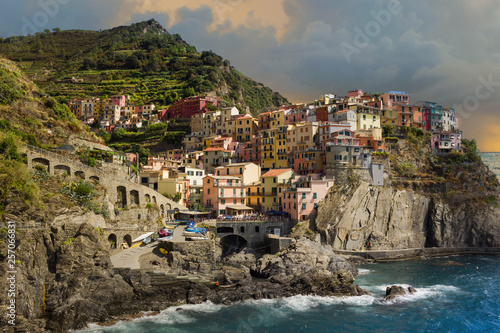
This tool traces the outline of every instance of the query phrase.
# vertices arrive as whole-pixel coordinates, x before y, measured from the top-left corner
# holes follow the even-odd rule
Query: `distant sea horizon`
[[[488,166],[490,170],[496,174],[499,179],[500,179],[500,152],[481,152],[480,155],[484,163]]]

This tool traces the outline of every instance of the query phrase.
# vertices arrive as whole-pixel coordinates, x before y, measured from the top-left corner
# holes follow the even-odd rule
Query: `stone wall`
[[[82,163],[78,160],[69,158],[59,154],[28,145],[24,145],[24,151],[28,158],[28,168],[31,170],[38,164],[44,165],[50,174],[66,174],[71,177],[96,181],[106,188],[110,200],[117,208],[145,208],[149,204],[156,206],[160,209],[160,214],[165,215],[170,210],[188,210],[187,208],[165,197],[154,190],[140,184],[130,181],[127,174],[119,173],[113,168],[101,168],[91,167]]]
[[[266,240],[268,234],[273,234],[275,228],[280,229],[281,236],[285,235],[291,232],[291,230],[294,224],[292,221],[282,220],[283,221],[267,222],[254,222],[256,221],[248,222],[217,222],[216,227],[214,231],[217,237],[221,238],[232,235],[238,235],[245,239],[250,246],[255,245]],[[227,229],[221,229],[224,228],[230,228],[233,230]]]
[[[99,143],[86,140],[78,138],[74,136],[70,136],[68,139],[68,144],[74,146],[83,146],[88,147],[92,149],[97,149],[105,151],[113,151],[113,149],[104,144]]]

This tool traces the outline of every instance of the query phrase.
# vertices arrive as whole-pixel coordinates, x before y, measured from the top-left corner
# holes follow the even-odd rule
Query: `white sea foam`
[[[259,306],[265,306],[283,311],[289,312],[290,310],[294,312],[304,312],[323,305],[339,305],[339,304],[355,306],[369,306],[373,304],[376,298],[370,295],[338,297],[327,297],[304,295],[298,295],[279,299],[266,299],[244,302],[244,304]]]
[[[414,294],[409,294],[398,296],[392,301],[388,302],[384,302],[384,304],[391,304],[401,302],[416,301],[429,298],[438,296],[442,296],[448,293],[455,293],[460,292],[460,289],[454,286],[444,285],[438,285],[440,284],[426,287],[414,287],[416,291]],[[394,285],[398,285],[406,289],[411,285],[406,284],[402,284],[395,283],[391,284],[386,284],[373,287],[377,290],[386,292],[386,288]]]
[[[214,313],[220,311],[225,305],[216,305],[209,301],[201,304],[189,304],[167,308],[156,315],[152,316],[145,316],[131,320],[133,322],[151,322],[159,324],[181,324],[192,323],[198,319],[193,314],[193,312],[204,313]],[[106,332],[106,328],[93,323],[88,325],[88,329],[81,330],[73,332],[90,333]],[[130,321],[119,321],[109,328],[126,331],[126,327],[130,326]],[[182,309],[184,311],[179,311],[178,309]]]
[[[359,272],[358,276],[366,275],[373,272],[375,271],[373,270],[361,268],[358,268],[358,274]]]

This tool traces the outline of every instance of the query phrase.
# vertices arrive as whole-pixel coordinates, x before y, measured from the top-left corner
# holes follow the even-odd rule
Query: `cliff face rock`
[[[398,190],[391,187],[375,187],[366,183],[362,183],[355,189],[342,188],[330,194],[320,206],[315,223],[316,228],[320,233],[324,242],[332,245],[334,249],[351,250],[382,250],[433,247],[492,247],[500,245],[500,210],[491,206],[483,206],[479,208],[470,203],[464,203],[452,206],[410,190]]]

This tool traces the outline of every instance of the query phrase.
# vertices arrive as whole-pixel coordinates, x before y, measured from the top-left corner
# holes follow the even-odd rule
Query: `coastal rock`
[[[384,301],[391,301],[398,297],[398,296],[402,296],[414,294],[417,290],[410,286],[406,288],[401,286],[395,285],[386,288],[386,297],[385,295]]]
[[[345,258],[335,254],[331,246],[327,245],[324,246],[316,242],[303,238],[296,243],[295,246],[285,250],[275,255],[265,255],[257,261],[254,271],[257,276],[267,278],[271,276],[278,276],[282,275],[289,276],[294,276],[304,274],[308,272],[337,272],[343,270],[357,274],[357,270],[354,265],[347,261]]]
[[[457,203],[452,206],[439,200],[410,190],[399,190],[392,187],[374,187],[367,183],[361,183],[357,188],[338,190],[331,192],[319,208],[314,227],[321,234],[323,242],[338,250],[385,250],[406,249],[430,247],[500,247],[500,209],[492,205],[478,205],[468,201]]]

